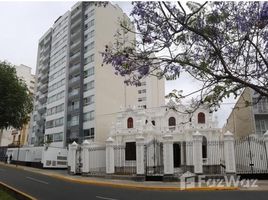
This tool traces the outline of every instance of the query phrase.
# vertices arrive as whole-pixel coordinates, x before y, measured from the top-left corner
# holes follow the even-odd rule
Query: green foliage
[[[11,65],[5,62],[0,62],[0,120],[0,129],[8,128],[9,127],[13,127],[17,129],[21,129],[30,119],[29,113],[30,114],[33,108],[33,101],[32,96],[29,91],[24,81],[17,77],[15,68]]]
[[[3,200],[15,200],[15,198],[14,198],[10,195],[4,191],[2,190],[0,190],[0,199]]]

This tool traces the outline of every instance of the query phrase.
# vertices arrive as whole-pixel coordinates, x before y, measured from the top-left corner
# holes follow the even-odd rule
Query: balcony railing
[[[79,95],[79,90],[74,90],[68,94],[68,97],[72,97],[78,95]]]
[[[71,44],[70,49],[72,51],[74,51],[80,48],[81,42],[81,41],[79,38],[78,40],[73,42],[72,40]]]
[[[81,21],[82,20],[79,20],[77,21],[72,24],[71,25],[71,30],[75,30],[76,28],[80,27]]]
[[[75,72],[78,72],[80,68],[80,64],[80,63],[73,66],[70,67],[69,72],[71,74]]]

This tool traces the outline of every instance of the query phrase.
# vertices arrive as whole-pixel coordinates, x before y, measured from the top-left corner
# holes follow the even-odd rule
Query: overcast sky
[[[0,60],[6,60],[16,65],[23,64],[32,68],[32,73],[35,73],[38,42],[39,38],[51,27],[57,18],[68,10],[76,3],[75,1],[33,2],[4,2],[0,1],[0,7],[1,11],[0,16],[0,25],[1,29],[0,34]],[[166,93],[170,92],[173,89],[183,90],[186,92],[190,92],[197,87],[197,83],[188,77],[182,77],[181,79],[174,81],[170,81],[166,82]],[[233,106],[233,100],[228,100],[222,104],[222,107],[216,114],[218,117],[220,123],[220,127],[222,127],[226,120]],[[131,4],[128,2],[116,2],[128,15],[131,9]]]

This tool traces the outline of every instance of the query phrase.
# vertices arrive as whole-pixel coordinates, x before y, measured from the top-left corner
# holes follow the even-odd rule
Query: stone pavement
[[[0,165],[3,165],[33,172],[60,179],[73,182],[84,184],[89,184],[107,186],[112,187],[127,188],[131,189],[154,190],[163,190],[168,191],[187,190],[191,191],[196,190],[237,190],[260,191],[268,191],[268,180],[260,180],[256,182],[251,181],[247,183],[248,182],[243,182],[237,186],[228,186],[223,182],[220,186],[216,184],[209,184],[209,186],[205,183],[198,185],[197,182],[194,188],[190,185],[185,189],[184,185],[179,182],[172,182],[150,181],[146,181],[140,182],[132,180],[113,179],[109,178],[99,177],[92,177],[76,175],[68,175],[67,170],[49,169],[42,169],[34,168],[23,166],[16,166],[16,165],[0,163]]]

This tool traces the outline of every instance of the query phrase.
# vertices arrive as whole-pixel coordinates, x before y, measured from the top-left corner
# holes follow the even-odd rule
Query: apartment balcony
[[[79,39],[76,41],[71,40],[71,41],[70,45],[71,43],[70,50],[71,51],[75,51],[79,49],[80,49],[81,45],[81,40]]]
[[[40,103],[42,103],[43,104],[47,102],[47,95],[43,94],[41,95],[40,95],[39,99],[38,99]]]
[[[71,31],[76,31],[74,30],[80,29],[81,23],[82,22],[81,18],[75,22],[71,24]]]
[[[42,84],[39,88],[39,89],[43,94],[47,92],[48,88],[48,85],[46,84]]]
[[[80,63],[79,63],[75,65],[74,65],[69,68],[69,72],[70,76],[72,74],[74,74],[80,71]]]
[[[45,118],[41,118],[41,119],[36,121],[36,123],[40,126],[44,126],[46,121]]]
[[[42,104],[44,105],[40,105],[38,108],[38,112],[41,114],[45,113],[46,111],[46,104]]]
[[[68,109],[68,116],[77,115],[79,114],[79,107],[75,106],[77,107],[71,106],[69,106]]]
[[[81,31],[79,28],[78,30],[72,33],[71,32],[70,41],[73,41],[80,40],[81,36]]]
[[[69,60],[71,60],[68,62],[72,63],[75,63],[80,60],[80,54],[81,56],[80,51],[79,51],[74,54],[70,54]]]
[[[78,99],[80,94],[79,95],[79,90],[74,90],[68,94],[68,98],[70,101],[76,99]]]
[[[49,71],[49,65],[47,64],[48,65],[43,65],[41,69],[40,68],[41,73],[45,74],[46,73]]]
[[[76,9],[72,11],[71,16],[71,23],[73,23],[78,19],[80,18],[81,20],[81,8],[77,9]]]
[[[42,83],[44,84],[48,82],[48,73],[43,75],[40,77],[41,84]]]
[[[75,127],[79,125],[79,121],[69,121],[68,123],[68,127]]]
[[[73,86],[81,84],[80,83],[80,76],[76,77],[75,77],[71,79],[69,79],[69,87],[73,87]]]
[[[46,45],[43,51],[43,56],[47,56],[49,54],[51,47],[50,49],[50,45]]]
[[[49,44],[51,41],[51,36],[47,36],[44,40],[44,45]]]
[[[42,62],[42,65],[46,66],[49,62],[50,58],[47,54],[46,58],[45,56]]]

